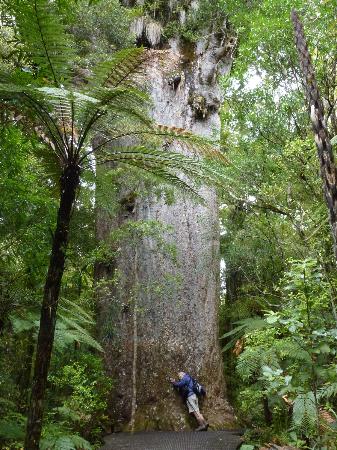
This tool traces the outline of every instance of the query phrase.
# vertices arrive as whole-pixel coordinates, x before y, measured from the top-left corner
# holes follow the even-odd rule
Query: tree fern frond
[[[192,133],[184,129],[176,127],[170,127],[165,125],[155,124],[153,129],[153,133],[162,136],[169,138],[174,138],[173,145],[175,141],[179,144],[186,144],[186,148],[194,153],[194,154],[220,161],[224,164],[230,163],[223,153],[215,146],[213,142],[206,138]]]
[[[88,83],[87,88],[90,92],[105,87],[110,89],[119,87],[127,83],[134,85],[134,79],[136,74],[144,65],[147,59],[147,54],[143,48],[133,48],[129,49],[124,49],[114,54],[110,60],[98,65],[93,71]],[[126,85],[130,88],[130,84]]]
[[[58,320],[55,331],[55,348],[61,351],[67,347],[74,344],[79,342],[89,346],[99,351],[103,351],[101,346],[87,331],[74,322],[70,320],[66,320],[63,318]],[[82,328],[82,331],[79,329],[76,328]]]
[[[256,378],[260,376],[263,366],[267,366],[273,369],[279,369],[279,364],[277,356],[273,350],[274,349],[267,349],[264,347],[247,347],[238,357],[236,369],[240,377],[244,380],[248,381]]]
[[[84,310],[81,306],[74,302],[70,300],[63,297],[62,296],[60,303],[60,307],[65,309],[63,310],[65,310],[69,311],[71,316],[74,316],[82,322],[86,322],[89,323],[94,324],[95,322],[91,314],[90,314]]]
[[[10,108],[18,103],[21,105],[20,111],[22,119],[29,123],[31,129],[46,143],[47,143],[62,161],[66,157],[65,148],[67,144],[58,126],[57,120],[52,116],[52,109],[45,92],[31,86],[24,86],[19,84],[7,83],[0,83],[0,99],[4,101],[4,107]],[[43,124],[43,130],[41,127]]]
[[[239,356],[236,368],[236,370],[239,376],[242,380],[249,380],[253,377],[257,377],[259,374],[262,366],[261,361],[261,356],[259,352],[255,351],[255,349],[247,349]]]
[[[90,443],[83,438],[77,435],[72,434],[66,430],[61,430],[57,429],[56,432],[50,427],[45,427],[44,434],[41,440],[39,449],[44,450],[92,450]]]
[[[252,317],[250,318],[243,319],[234,323],[236,326],[230,331],[221,336],[220,339],[227,338],[231,338],[227,344],[226,344],[222,350],[224,353],[232,347],[233,347],[237,340],[245,334],[255,330],[264,328],[268,326],[267,322],[263,319],[259,317]]]
[[[167,183],[170,178],[172,182],[177,188],[179,186],[185,190],[187,189],[187,184],[191,185],[191,181],[188,182],[182,179],[179,172],[196,182],[215,185],[217,181],[215,177],[212,176],[212,172],[208,171],[208,167],[204,167],[202,162],[196,158],[175,152],[171,152],[143,146],[135,146],[133,147],[128,147],[114,148],[99,155],[96,160],[97,164],[109,162],[118,162],[141,168],[142,167],[147,171],[163,179]],[[191,187],[188,191],[195,196],[197,195],[200,201],[201,197],[196,192],[195,188]]]
[[[17,334],[34,329],[38,326],[38,314],[30,312],[29,313],[25,312],[25,314],[23,318],[21,313],[19,316],[19,313],[11,315],[10,318],[11,323],[14,333]]]
[[[311,361],[310,353],[299,345],[300,344],[296,342],[291,338],[284,338],[282,339],[276,339],[274,342],[274,348],[277,353],[281,359],[290,358],[297,361],[310,363]]]
[[[182,179],[171,170],[164,165],[155,164],[153,165],[149,162],[143,159],[138,160],[135,158],[122,158],[109,159],[103,159],[96,162],[97,165],[101,164],[105,164],[109,162],[113,162],[114,163],[119,162],[122,166],[134,168],[138,169],[145,174],[150,175],[154,180],[163,184],[169,184],[170,186],[178,188],[181,191],[187,193],[190,197],[194,198],[199,202],[203,203],[205,201],[199,193],[187,182]]]
[[[70,38],[65,32],[64,27],[58,17],[56,7],[56,3],[45,0],[7,0],[10,12],[14,17],[14,27],[18,30],[20,38],[20,42],[32,62],[38,66],[39,75],[50,78],[57,86],[69,76],[70,64],[73,60],[74,53]]]
[[[132,167],[136,167],[141,170],[151,175],[153,179],[163,184],[167,184],[174,187],[178,188],[180,191],[185,193],[195,200],[200,203],[204,203],[203,197],[189,184],[170,171],[163,168],[158,167],[154,168],[153,167],[149,167],[145,164],[139,164],[131,163],[133,164],[128,164],[124,162],[123,165],[128,165]]]
[[[105,88],[96,89],[95,93],[95,97],[101,108],[102,107],[111,105],[111,109],[114,106],[124,104],[139,108],[143,107],[144,111],[151,103],[149,95],[143,91],[134,87],[128,87],[121,86],[113,89]]]

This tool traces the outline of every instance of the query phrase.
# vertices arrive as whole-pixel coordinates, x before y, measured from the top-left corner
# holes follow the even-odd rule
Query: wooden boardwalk
[[[236,450],[241,442],[240,435],[235,433],[235,431],[219,431],[197,432],[161,432],[156,432],[119,433],[111,434],[105,438],[105,446],[100,450]]]

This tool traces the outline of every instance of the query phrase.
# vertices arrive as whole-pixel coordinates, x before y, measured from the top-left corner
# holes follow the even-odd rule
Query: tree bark
[[[185,195],[177,194],[174,204],[170,205],[165,198],[139,193],[132,209],[121,208],[119,215],[111,220],[99,213],[97,219],[97,238],[106,241],[113,230],[129,221],[157,221],[163,225],[163,234],[158,238],[139,234],[137,244],[138,257],[137,274],[134,269],[134,249],[136,244],[125,241],[118,246],[120,250],[112,265],[100,264],[96,272],[97,280],[110,281],[110,286],[98,292],[100,337],[104,346],[107,371],[115,381],[115,390],[111,400],[111,414],[115,430],[127,429],[140,430],[150,429],[175,430],[187,429],[194,425],[189,419],[185,407],[168,382],[168,377],[175,377],[178,370],[188,371],[206,385],[208,393],[201,409],[214,428],[233,426],[234,415],[227,401],[218,331],[218,314],[220,279],[218,202],[215,190],[203,186],[200,190],[207,206],[199,205]],[[221,94],[217,79],[219,74],[228,72],[232,62],[230,36],[212,33],[195,46],[191,44],[189,48],[181,42],[172,40],[165,49],[153,50],[146,77],[153,101],[153,117],[160,124],[188,129],[205,136],[218,132],[220,127],[218,110],[221,103]],[[176,259],[169,257],[157,243],[161,240],[176,250]],[[186,153],[186,149],[171,143],[168,148]],[[134,372],[138,375],[135,387]],[[124,204],[122,196],[118,200]]]
[[[334,254],[337,262],[337,170],[331,143],[325,120],[325,114],[322,99],[317,84],[314,70],[306,41],[302,24],[295,10],[292,10],[291,17],[294,27],[295,41],[299,56],[299,60],[304,79],[304,83],[312,125],[315,136],[315,140],[320,166],[320,171],[323,184],[324,194],[329,213],[329,217],[334,246]]]
[[[48,271],[44,288],[44,292],[41,310],[39,334],[38,337],[31,395],[26,434],[24,450],[38,450],[41,436],[45,393],[47,384],[47,379],[50,363],[56,323],[58,302],[65,262],[65,256],[68,243],[69,229],[72,208],[75,201],[76,190],[79,185],[79,181],[80,171],[78,165],[69,165],[65,169],[61,178],[60,185],[61,189],[60,196],[60,204],[57,217],[57,223],[55,233],[53,239],[52,249]]]

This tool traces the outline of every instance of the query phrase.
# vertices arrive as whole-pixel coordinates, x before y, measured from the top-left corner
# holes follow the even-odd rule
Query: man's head
[[[185,372],[180,371],[179,373],[178,371],[178,377],[180,380],[185,376]]]

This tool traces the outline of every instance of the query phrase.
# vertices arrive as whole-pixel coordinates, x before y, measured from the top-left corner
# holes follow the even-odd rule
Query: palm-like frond
[[[125,49],[115,53],[109,60],[100,64],[94,69],[86,89],[90,92],[101,92],[102,88],[115,89],[118,87],[128,87],[136,85],[135,76],[141,72],[148,58],[148,53],[142,48],[132,48],[130,49]]]
[[[187,150],[197,155],[221,162],[224,164],[228,164],[228,160],[224,154],[216,147],[215,143],[208,139],[204,137],[196,135],[191,132],[181,128],[168,126],[159,124],[153,124],[153,133],[167,138],[171,138],[182,144],[185,143]]]
[[[59,159],[60,167],[64,166],[67,158],[67,145],[66,141],[53,112],[52,105],[45,96],[44,92],[35,87],[10,83],[0,83],[0,98],[4,103],[4,107],[12,108],[14,106],[20,111],[21,117],[21,122],[28,123],[31,131],[34,131],[37,136],[49,146]]]
[[[13,25],[19,33],[19,39],[31,61],[38,67],[39,75],[49,78],[57,85],[63,82],[69,75],[70,63],[73,59],[73,51],[69,35],[64,32],[64,28],[58,17],[56,9],[56,2],[51,2],[47,0],[7,0],[6,2],[9,12],[14,18]]]
[[[192,182],[202,182],[214,185],[222,185],[220,166],[227,161],[223,154],[215,148],[212,142],[179,128],[155,125],[146,113],[147,96],[134,88],[118,87],[110,92],[110,103],[102,105],[102,101],[94,97],[71,90],[49,87],[44,88],[3,83],[0,87],[0,96],[7,101],[21,101],[43,127],[34,127],[35,132],[43,141],[51,146],[59,159],[62,168],[71,157],[83,165],[91,153],[96,153],[96,163],[109,162],[116,162],[135,167],[151,173],[162,182],[172,184],[201,200]],[[124,137],[138,142],[152,140],[152,145],[123,146],[119,143]],[[86,150],[86,140],[97,133],[101,136],[101,142],[92,149]],[[166,146],[160,147],[164,141],[168,143],[169,151]]]
[[[62,299],[60,307],[60,311],[56,325],[55,338],[55,349],[63,349],[68,346],[72,345],[76,342],[78,342],[99,351],[103,351],[101,346],[91,335],[87,328],[89,327],[93,327],[94,321],[91,315],[77,304],[67,299]],[[11,322],[14,333],[18,334],[29,331],[36,333],[39,327],[39,320],[37,312],[24,312],[19,312],[11,316]]]

